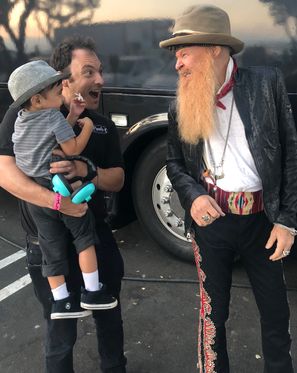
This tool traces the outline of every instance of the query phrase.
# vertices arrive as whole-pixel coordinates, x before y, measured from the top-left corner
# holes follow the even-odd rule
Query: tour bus
[[[159,41],[169,37],[173,18],[184,10],[188,6],[196,4],[206,4],[205,0],[125,0],[61,1],[52,2],[36,1],[30,6],[24,6],[25,1],[19,1],[17,7],[8,1],[1,2],[0,15],[0,121],[12,100],[7,90],[7,80],[10,73],[14,68],[36,56],[48,57],[53,47],[66,36],[76,34],[90,36],[94,39],[101,59],[103,63],[105,84],[101,97],[100,112],[113,120],[118,129],[125,163],[126,179],[123,190],[116,195],[109,196],[108,203],[111,221],[114,227],[121,227],[137,217],[143,227],[160,246],[184,260],[192,260],[191,246],[184,234],[184,213],[177,196],[167,177],[165,164],[166,156],[167,112],[169,104],[175,97],[177,75],[174,68],[174,56],[170,51],[159,49]],[[297,16],[295,0],[254,0],[244,1],[214,0],[210,3],[226,10],[231,20],[232,34],[245,42],[245,49],[235,57],[239,66],[270,65],[279,67],[284,75],[295,118],[297,118]]]

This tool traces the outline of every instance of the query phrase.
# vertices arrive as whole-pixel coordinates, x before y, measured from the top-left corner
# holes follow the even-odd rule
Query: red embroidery
[[[200,264],[202,260],[197,243],[192,238],[192,243],[194,254],[198,275],[200,291],[200,312],[199,316],[198,337],[198,366],[201,373],[215,373],[215,361],[217,357],[216,353],[213,351],[212,346],[215,342],[216,330],[215,326],[213,322],[210,317],[212,310],[211,303],[211,299],[206,291],[203,286],[205,281],[206,277],[205,273],[201,270]]]
[[[226,110],[226,108],[224,104],[220,101],[220,99],[227,95],[231,90],[233,87],[235,83],[235,75],[238,69],[237,65],[235,60],[233,58],[234,64],[233,69],[231,75],[230,80],[224,85],[219,94],[216,95],[216,105],[224,110]]]

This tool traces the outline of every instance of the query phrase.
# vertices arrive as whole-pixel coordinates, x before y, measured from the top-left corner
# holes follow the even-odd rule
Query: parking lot
[[[127,373],[196,373],[197,351],[197,323],[199,303],[196,269],[193,264],[179,261],[162,250],[151,241],[141,229],[138,223],[134,223],[114,233],[125,261],[125,276],[122,293],[122,304],[125,334],[125,352],[128,360]],[[24,235],[19,223],[16,201],[0,190],[0,352],[0,372],[11,373],[38,373],[43,371],[43,338],[44,328],[41,309],[34,297],[32,286],[27,275],[25,258],[22,249],[24,245]],[[262,373],[263,363],[257,310],[248,281],[240,262],[234,265],[232,296],[228,332],[231,368],[233,373]],[[75,373],[99,372],[97,351],[92,318],[87,318],[79,321],[79,334],[75,352]],[[285,267],[291,311],[292,354],[297,371],[297,260],[286,260]]]

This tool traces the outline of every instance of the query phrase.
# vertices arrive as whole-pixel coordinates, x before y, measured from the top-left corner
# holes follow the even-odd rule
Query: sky
[[[284,29],[279,26],[273,26],[273,20],[270,16],[268,6],[257,0],[212,0],[211,4],[224,8],[230,16],[233,34],[237,37],[246,40],[252,39],[260,37],[267,38],[271,40],[284,38],[285,34]],[[161,0],[101,0],[101,5],[95,10],[93,22],[104,22],[126,20],[137,18],[168,18],[173,18],[184,10],[188,6],[195,4],[205,4],[206,0]],[[42,39],[42,35],[35,23],[34,17],[30,17],[26,30],[27,38],[34,38],[34,40]],[[21,8],[16,8],[12,16],[15,26],[17,23]],[[7,36],[0,27],[0,35],[4,37],[7,45],[11,45]]]
[[[186,7],[197,4],[207,4],[207,0],[198,1],[192,0],[128,0],[124,1],[118,0],[101,0],[101,7],[96,11],[94,20],[102,21],[130,19],[135,17],[154,18],[158,15],[158,17],[173,18],[182,13]],[[232,29],[237,31],[238,36],[245,34],[258,36],[260,31],[260,33],[272,38],[277,37],[284,33],[283,28],[279,26],[272,29],[273,22],[270,15],[268,6],[262,3],[258,0],[244,0],[240,1],[228,0],[212,0],[211,4],[215,5],[224,9],[229,15],[231,21]]]

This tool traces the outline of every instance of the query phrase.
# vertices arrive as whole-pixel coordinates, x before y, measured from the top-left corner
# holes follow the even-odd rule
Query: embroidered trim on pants
[[[212,346],[215,342],[216,330],[215,326],[210,316],[212,311],[211,303],[211,299],[206,291],[203,286],[206,278],[206,276],[200,266],[202,260],[201,256],[199,252],[199,248],[197,244],[192,237],[192,244],[198,275],[200,291],[200,311],[199,315],[198,338],[198,366],[201,373],[215,373],[215,361],[218,355],[213,351]]]

